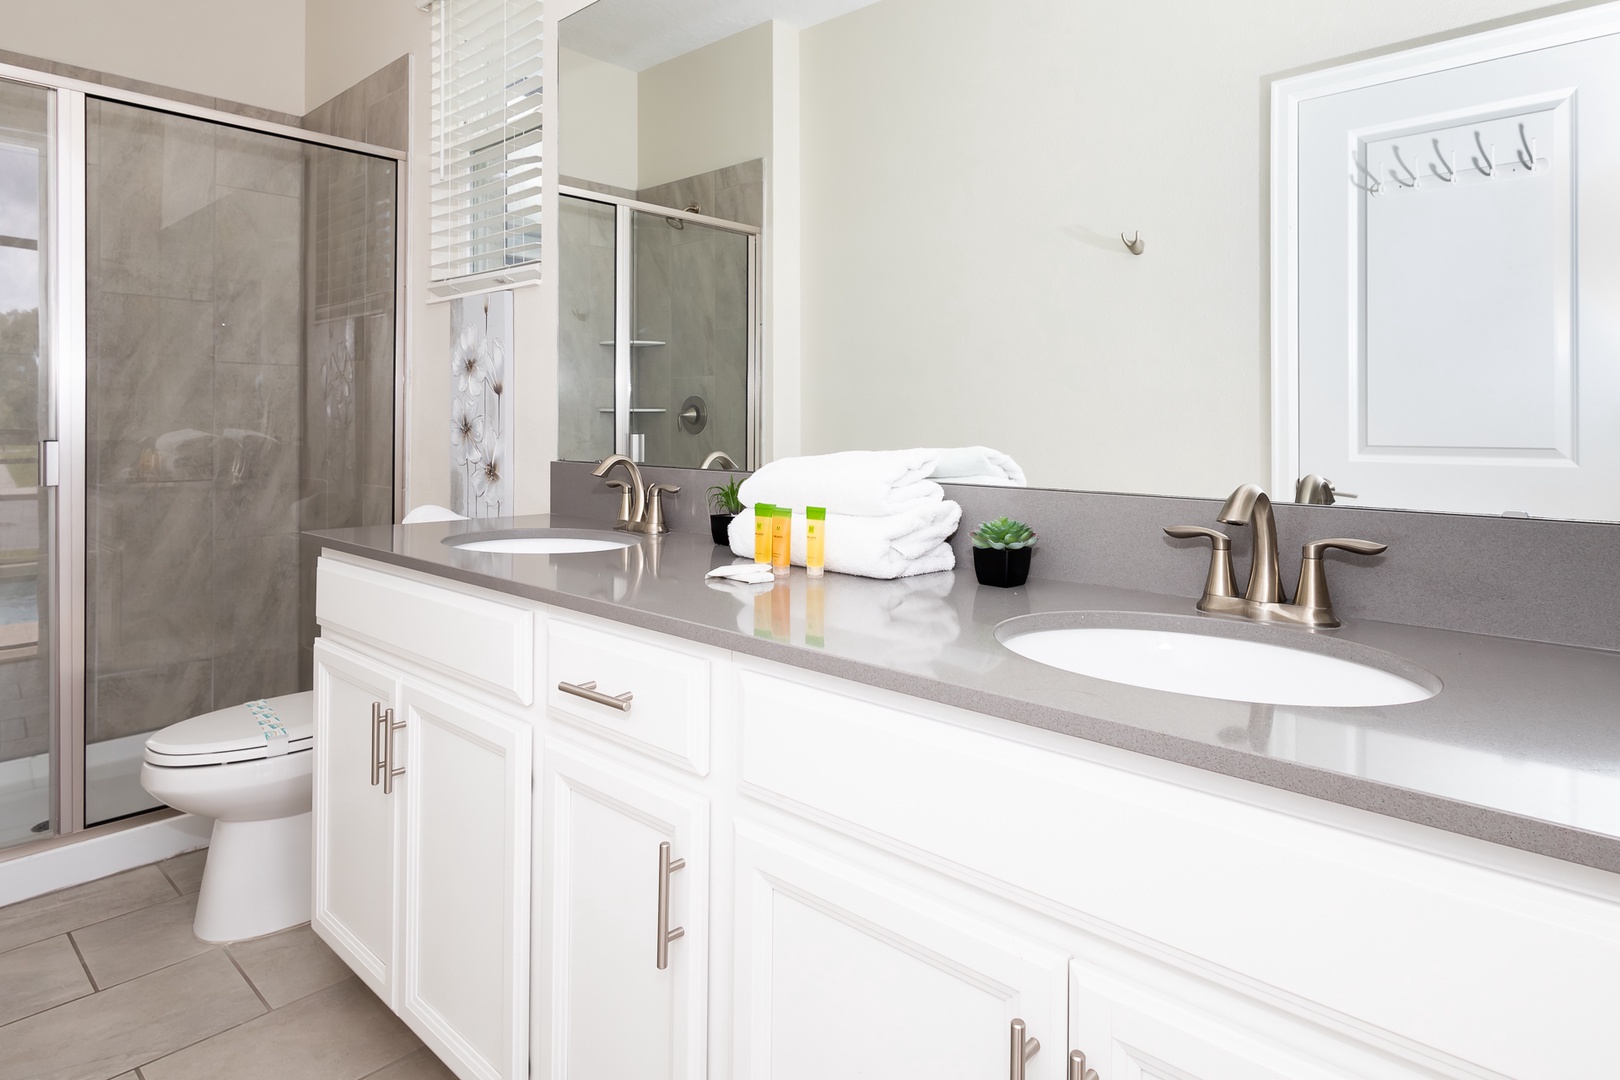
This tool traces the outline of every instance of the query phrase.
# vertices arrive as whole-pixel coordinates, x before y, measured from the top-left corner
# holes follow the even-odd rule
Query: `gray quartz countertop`
[[[1016,655],[998,642],[995,628],[1010,618],[1049,612],[1126,612],[1138,620],[1174,615],[1247,626],[1194,612],[1193,599],[1035,578],[1013,590],[978,586],[970,568],[890,582],[829,574],[813,581],[796,567],[785,587],[722,585],[704,581],[709,569],[735,560],[703,535],[675,532],[614,551],[560,555],[510,555],[465,551],[442,542],[454,533],[514,528],[602,528],[597,522],[535,515],[527,518],[345,529],[306,534],[320,546],[755,656],[1613,872],[1620,872],[1620,653],[1368,621],[1351,621],[1333,632],[1265,628],[1268,635],[1326,636],[1391,653],[1431,674],[1443,688],[1426,701],[1385,707],[1329,708],[1259,705],[1147,690],[1070,673]]]

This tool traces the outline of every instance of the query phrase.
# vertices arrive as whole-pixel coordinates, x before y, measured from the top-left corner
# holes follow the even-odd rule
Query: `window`
[[[434,293],[448,295],[538,277],[540,248],[543,28],[541,0],[438,0],[434,7],[433,96],[432,280]]]

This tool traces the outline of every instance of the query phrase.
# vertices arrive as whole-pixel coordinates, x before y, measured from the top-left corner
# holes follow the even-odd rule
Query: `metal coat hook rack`
[[[1546,163],[1539,155],[1539,139],[1528,135],[1525,123],[1518,124],[1519,145],[1505,162],[1498,157],[1498,143],[1487,144],[1481,131],[1477,129],[1471,133],[1476,154],[1470,154],[1471,169],[1458,168],[1458,150],[1444,148],[1440,137],[1433,137],[1428,141],[1434,159],[1426,163],[1409,164],[1400,144],[1386,147],[1394,162],[1394,166],[1386,166],[1381,162],[1374,168],[1369,150],[1367,161],[1352,154],[1355,171],[1348,177],[1353,186],[1373,196],[1420,188],[1425,173],[1446,185],[1455,185],[1469,175],[1477,180],[1493,180],[1502,175],[1519,173],[1534,174],[1544,171]],[[1383,171],[1387,179],[1379,180],[1378,171]]]

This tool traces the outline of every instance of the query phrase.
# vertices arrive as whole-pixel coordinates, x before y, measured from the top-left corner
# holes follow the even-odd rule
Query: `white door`
[[[396,781],[406,801],[402,951],[399,1012],[415,1033],[464,1080],[518,1080],[529,1076],[528,1013],[533,734],[530,725],[449,694],[406,681],[401,698],[404,752],[395,765],[405,771]]]
[[[1522,511],[1538,516],[1620,519],[1620,286],[1620,96],[1620,36],[1608,36],[1456,66],[1304,100],[1299,104],[1297,142],[1298,475],[1321,473],[1368,505],[1483,513]]]
[[[1040,1047],[1021,1067],[1027,1080],[1062,1080],[1065,1074],[1067,957],[888,880],[801,847],[747,823],[739,821],[736,854],[736,1075],[739,1080],[887,1080],[897,1077],[925,1077],[929,1080],[1016,1080],[1011,1050],[1015,1020]]]
[[[544,999],[538,1012],[544,1030],[539,1041],[552,1080],[701,1080],[706,1076],[708,967],[708,800],[626,766],[548,741],[542,768],[543,863],[540,910],[542,971],[536,978]]]
[[[1085,1071],[1094,1070],[1100,1080],[1389,1080],[1435,1080],[1441,1074],[1399,1063],[1389,1053],[1353,1044],[1311,1024],[1290,1023],[1287,1032],[1243,1028],[1230,1019],[1235,1010],[1217,998],[1227,992],[1240,1001],[1242,996],[1190,978],[1183,989],[1203,997],[1207,1010],[1149,988],[1148,981],[1162,981],[1162,976],[1147,975],[1140,984],[1117,972],[1100,970],[1077,961],[1071,966],[1069,1033],[1070,1056],[1084,1055]],[[1075,1063],[1067,1077],[1082,1080],[1086,1073]],[[1246,1011],[1252,1017],[1266,1016],[1249,1004]],[[1269,1019],[1272,1026],[1284,1023],[1273,1014]]]
[[[379,767],[385,725],[398,703],[398,678],[391,670],[320,638],[314,645],[315,716],[313,798],[314,873],[313,929],[383,1001],[394,1004],[397,848],[401,816],[398,798],[385,794]]]

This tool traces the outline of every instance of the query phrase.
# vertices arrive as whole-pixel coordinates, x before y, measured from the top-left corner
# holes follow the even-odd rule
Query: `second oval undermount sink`
[[[623,533],[599,530],[545,529],[510,529],[460,533],[445,538],[442,543],[466,551],[503,554],[539,554],[550,555],[600,552],[627,548],[636,543],[636,539]]]
[[[1075,612],[1025,616],[1000,624],[996,636],[1007,649],[1043,664],[1090,677],[1144,688],[1227,700],[1302,707],[1368,707],[1410,703],[1433,697],[1441,688],[1437,677],[1398,656],[1356,643],[1272,627],[1209,621],[1199,618],[1131,613]]]

